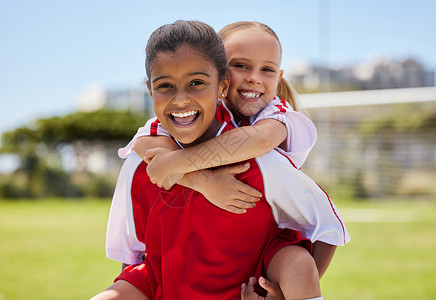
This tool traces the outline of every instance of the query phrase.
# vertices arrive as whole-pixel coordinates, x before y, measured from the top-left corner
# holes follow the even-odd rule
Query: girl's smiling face
[[[147,86],[153,99],[154,109],[157,117],[162,124],[174,138],[183,144],[199,143],[215,134],[219,125],[215,120],[217,98],[227,94],[228,80],[219,81],[217,69],[213,64],[205,59],[189,46],[183,46],[174,52],[160,52],[151,68],[150,77]]]
[[[230,103],[232,107],[244,116],[253,116],[269,104],[276,94],[278,84],[283,74],[283,70],[280,70],[281,53],[279,42],[270,34],[264,31],[256,29],[247,29],[235,32],[228,37],[224,41],[229,67],[231,81],[227,99]]]

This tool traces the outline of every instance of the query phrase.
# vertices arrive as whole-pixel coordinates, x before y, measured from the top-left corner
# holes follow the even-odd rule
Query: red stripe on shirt
[[[327,193],[319,184],[314,181],[317,185],[323,192],[326,196],[329,202],[331,208],[340,224],[343,231],[344,245],[346,241],[345,232],[345,228],[343,222],[342,222],[333,206],[333,204],[330,198]],[[273,149],[282,155],[287,158],[294,168],[298,169],[289,157],[276,149]]]
[[[344,240],[344,244],[346,243],[345,232],[344,224],[342,222],[333,206],[333,204],[330,198],[325,190],[315,182],[318,186],[324,193],[328,199],[333,212],[340,223],[344,234],[343,233]]]
[[[274,106],[279,109],[279,111],[283,113],[287,111],[286,110],[287,105],[286,100],[282,99],[280,99],[281,104],[278,104]]]
[[[276,151],[288,159],[288,160],[295,169],[300,170],[300,168],[299,168],[295,165],[290,157],[281,152],[276,149],[273,149]]]
[[[157,136],[158,134],[157,132],[158,128],[158,124],[161,122],[157,119],[153,122],[152,123],[150,127],[150,136]]]
[[[280,110],[279,111],[282,113],[285,113],[286,111],[286,109],[281,105],[275,105],[276,108]]]

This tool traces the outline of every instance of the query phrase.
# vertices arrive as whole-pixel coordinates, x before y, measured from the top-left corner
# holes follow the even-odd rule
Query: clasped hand
[[[209,202],[226,211],[239,214],[247,212],[247,210],[256,206],[256,202],[262,197],[262,193],[249,185],[238,180],[235,176],[248,170],[250,166],[249,162],[217,168],[216,170],[200,170],[196,172],[190,173],[184,178],[185,174],[180,170],[183,163],[177,160],[175,151],[162,148],[156,148],[147,151],[143,159],[148,163],[147,172],[151,181],[159,186],[168,190],[175,184],[182,180],[185,180],[181,184],[193,189],[203,194]]]
[[[168,190],[175,184],[184,176],[184,172],[178,172],[176,168],[177,163],[172,161],[172,157],[175,151],[164,148],[154,148],[145,152],[144,161],[148,163],[147,169],[147,173],[150,177],[150,181],[155,184],[162,188]]]

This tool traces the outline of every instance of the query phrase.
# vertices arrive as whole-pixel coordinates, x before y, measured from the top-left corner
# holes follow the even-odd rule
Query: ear
[[[219,98],[223,98],[223,99],[227,97],[228,92],[230,83],[230,76],[229,72],[226,72],[225,78],[219,83],[220,85],[218,92],[219,92],[218,97]]]
[[[279,72],[279,76],[278,80],[279,82],[282,78],[284,73],[284,71],[282,68]]]
[[[146,80],[146,85],[149,92],[150,96],[152,96],[152,90],[149,80]]]

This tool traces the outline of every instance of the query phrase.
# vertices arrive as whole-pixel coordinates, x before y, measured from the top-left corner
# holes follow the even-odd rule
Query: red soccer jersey
[[[132,198],[137,237],[141,241],[145,243],[146,249],[145,266],[151,299],[197,299],[201,300],[214,299],[240,299],[240,283],[248,281],[249,276],[260,275],[262,251],[280,232],[274,219],[269,204],[262,198],[256,206],[244,214],[233,214],[216,207],[204,198],[200,193],[178,185],[167,192],[151,183],[146,173],[146,164],[142,163],[138,168],[133,179]],[[252,160],[250,169],[238,178],[264,193],[262,176],[254,160]]]
[[[169,192],[151,183],[146,171],[146,163],[142,162],[135,171],[132,182],[131,196],[136,235],[139,241],[143,242],[146,248],[144,261],[140,265],[127,268],[118,278],[128,280],[151,299],[168,299],[211,300],[240,299],[240,287],[243,282],[247,282],[250,276],[258,276],[265,271],[274,251],[289,244],[300,243],[310,249],[310,241],[301,238],[300,233],[287,229],[283,230],[278,228],[269,205],[263,197],[256,203],[256,207],[250,209],[244,214],[234,214],[223,210],[210,203],[202,194],[177,184]],[[249,170],[237,176],[238,179],[257,189],[264,195],[264,185],[262,175],[256,161],[252,158]],[[287,233],[286,240],[276,239],[283,236],[283,231]],[[227,130],[232,128],[227,124]]]

